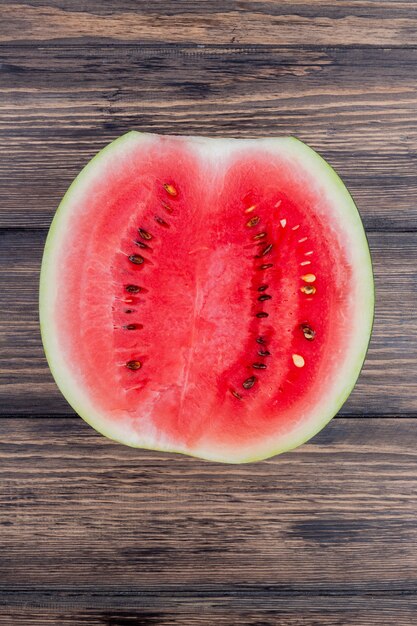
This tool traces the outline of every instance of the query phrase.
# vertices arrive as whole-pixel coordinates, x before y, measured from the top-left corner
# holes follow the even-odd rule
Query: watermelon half
[[[107,146],[79,174],[62,200],[48,235],[41,272],[40,309],[42,335],[48,362],[59,388],[77,413],[102,434],[130,446],[183,453],[221,462],[249,462],[287,451],[312,437],[335,415],[355,385],[366,353],[373,319],[374,293],[370,255],[360,216],[350,195],[332,168],[310,148],[293,137],[249,140],[172,137],[130,132]]]

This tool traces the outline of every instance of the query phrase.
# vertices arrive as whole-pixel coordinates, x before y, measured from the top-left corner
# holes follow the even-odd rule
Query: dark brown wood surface
[[[0,478],[3,490],[0,520],[3,547],[0,571],[6,615],[44,619],[46,623],[67,623],[140,624],[227,623],[268,624],[335,624],[411,624],[415,606],[415,547],[417,540],[417,526],[415,522],[417,435],[414,419],[336,419],[313,441],[290,454],[257,464],[230,467],[183,457],[129,449],[110,442],[95,433],[79,419],[1,419]]]
[[[225,592],[269,587],[285,594],[286,589],[317,593],[356,590],[360,593],[412,591],[415,580],[415,554],[405,547],[417,544],[415,512],[417,449],[417,430],[413,419],[338,418],[311,442],[286,455],[255,464],[231,466],[201,461],[186,457],[126,448],[106,440],[78,418],[59,419],[41,418],[26,419],[4,418],[0,420],[0,477],[4,492],[0,520],[3,548],[0,563],[0,579],[9,592],[16,586],[69,590],[73,587],[100,593],[107,589],[134,594],[173,589],[186,593],[199,587]]]
[[[339,46],[354,45],[395,46],[408,47],[414,45],[417,35],[417,8],[414,0],[340,0],[333,2],[326,0],[299,0],[295,3],[288,0],[216,0],[209,2],[205,0],[155,0],[151,2],[131,0],[110,1],[96,0],[34,0],[23,2],[3,0],[1,41],[7,43],[25,43],[59,41],[89,44],[104,40],[111,43],[137,42],[141,44],[156,43],[164,45],[168,43],[186,44],[190,42],[202,45],[220,44],[259,45],[293,45],[297,48],[303,45]]]
[[[1,1],[0,10],[0,624],[121,626],[228,625],[269,626],[411,626],[417,623],[417,87],[417,3],[413,0],[188,1],[84,0]],[[103,439],[76,416],[57,391],[43,355],[38,327],[37,292],[42,248],[54,210],[73,177],[97,150],[130,128],[147,131],[248,137],[295,134],[321,152],[341,174],[359,205],[368,233],[375,269],[377,300],[374,334],[361,378],[339,416],[308,444],[295,451],[262,463],[230,467],[174,455],[132,450]]]

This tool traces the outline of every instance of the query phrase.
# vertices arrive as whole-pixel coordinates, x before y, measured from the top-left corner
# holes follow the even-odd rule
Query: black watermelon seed
[[[239,400],[242,400],[242,396],[237,392],[233,390],[231,390],[232,395]]]
[[[260,265],[258,269],[261,270],[265,270],[270,268],[274,266],[273,265],[272,263],[267,263],[269,264],[264,264]]]
[[[309,341],[313,341],[316,335],[316,331],[315,331],[307,324],[302,324],[301,327],[303,333],[305,338]]]
[[[256,340],[256,342],[260,344],[264,344],[266,343],[264,338],[262,337],[258,337]]]
[[[256,314],[256,317],[259,318],[265,318],[269,316],[270,315],[266,312],[260,312]]]
[[[300,288],[302,292],[308,295],[312,295],[316,293],[316,287],[313,285],[304,285]]]
[[[127,291],[134,294],[138,293],[142,290],[141,289],[139,286],[131,284],[125,286],[126,291]]]
[[[139,228],[138,231],[141,237],[146,240],[150,240],[152,239],[152,235],[148,232],[145,230],[141,228]]]
[[[133,330],[142,329],[143,327],[143,325],[141,324],[131,323],[133,324],[129,324],[123,327],[128,330]]]
[[[136,265],[140,265],[143,264],[145,259],[140,255],[134,254],[132,256],[131,254],[128,258],[130,262]]]
[[[258,287],[258,291],[261,292],[265,291],[268,287],[268,285],[267,284],[263,284]]]
[[[242,386],[246,389],[251,389],[257,380],[258,379],[254,376],[252,376],[248,378],[242,383]]]
[[[273,297],[272,296],[267,294],[264,294],[258,297],[259,302],[260,301],[264,301],[269,300]]]
[[[131,360],[126,363],[126,367],[131,370],[134,371],[138,370],[140,369],[142,365],[140,361],[136,360]]]
[[[258,216],[255,216],[251,218],[246,224],[247,227],[251,228],[259,223],[260,219]]]
[[[253,363],[252,366],[253,368],[258,369],[265,369],[267,368],[266,364],[262,363]]]

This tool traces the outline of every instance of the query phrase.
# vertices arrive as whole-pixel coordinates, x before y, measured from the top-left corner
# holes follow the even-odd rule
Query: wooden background
[[[236,625],[261,626],[410,626],[417,623],[417,277],[417,3],[413,0],[278,0],[152,0],[52,0],[0,1],[0,624],[120,626]],[[345,179],[362,213],[373,253],[377,290],[376,323],[368,358],[358,385],[338,417],[320,435],[296,451],[258,464],[230,467],[167,454],[131,450],[105,440],[77,418],[56,389],[43,356],[38,327],[37,300],[39,266],[46,233],[58,201],[74,176],[94,153],[112,139],[132,128],[150,131],[247,137],[295,134],[321,152]]]

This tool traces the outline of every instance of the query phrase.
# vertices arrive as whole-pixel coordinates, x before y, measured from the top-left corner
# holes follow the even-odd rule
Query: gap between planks
[[[293,50],[299,52],[322,52],[338,50],[367,51],[371,50],[378,51],[417,50],[417,44],[388,45],[376,44],[350,44],[330,45],[277,44],[250,44],[245,46],[239,45],[217,44],[181,43],[162,43],[158,44],[137,42],[119,42],[109,41],[104,39],[88,43],[75,43],[70,40],[52,40],[43,42],[38,40],[26,43],[0,42],[0,51],[21,50],[33,51],[33,49],[68,49],[78,51],[93,50],[102,48],[113,49],[118,52],[122,49],[130,50],[136,49],[142,52],[157,53],[171,52],[177,54],[186,53],[192,51],[196,54],[203,56],[207,54],[218,52],[222,54],[229,53],[233,54],[240,53],[258,53],[267,55],[275,51]]]
[[[347,588],[336,584],[334,587],[310,586],[289,587],[278,585],[247,585],[226,587],[222,585],[216,586],[184,586],[172,585],[159,587],[139,588],[82,586],[84,587],[50,586],[46,587],[42,585],[24,586],[20,585],[12,586],[0,585],[0,606],[6,597],[9,606],[16,606],[14,601],[21,605],[23,598],[27,603],[34,599],[41,601],[43,595],[45,605],[82,606],[84,602],[89,603],[99,600],[101,605],[103,601],[119,599],[134,604],[148,600],[153,600],[163,598],[181,601],[192,599],[251,599],[257,600],[279,598],[302,598],[311,597],[319,598],[334,597],[338,598],[379,597],[417,597],[417,590],[411,581],[408,587],[396,587],[391,584],[375,586],[357,585]]]

